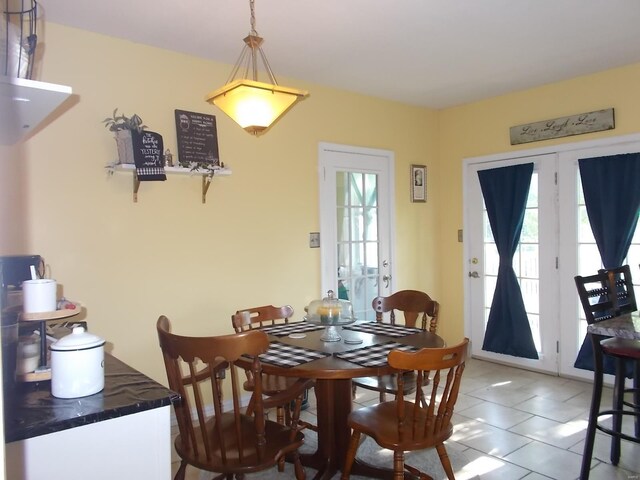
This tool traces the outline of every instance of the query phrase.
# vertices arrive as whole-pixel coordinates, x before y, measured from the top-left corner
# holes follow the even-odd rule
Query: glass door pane
[[[359,319],[372,319],[371,301],[378,295],[378,260],[379,256],[378,233],[378,175],[358,172],[337,171],[336,176],[336,219],[338,266],[338,297],[352,301],[355,315]]]

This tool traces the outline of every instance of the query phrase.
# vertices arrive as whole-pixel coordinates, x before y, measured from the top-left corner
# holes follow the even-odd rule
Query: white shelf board
[[[202,169],[195,170],[185,167],[164,167],[165,173],[170,174],[186,175],[197,176],[208,175],[212,172],[208,170]],[[129,172],[133,172],[135,169],[135,164],[116,164],[111,167],[114,171]],[[224,176],[231,175],[232,171],[227,168],[218,168],[213,171],[214,176]]]
[[[73,93],[71,87],[19,78],[0,76],[0,145],[11,145],[15,144],[39,124],[54,110]]]

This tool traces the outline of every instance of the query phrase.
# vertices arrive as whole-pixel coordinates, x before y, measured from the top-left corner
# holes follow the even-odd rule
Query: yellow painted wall
[[[264,137],[254,139],[202,99],[204,94],[225,82],[231,67],[53,24],[46,24],[46,48],[38,79],[72,86],[75,92],[65,112],[18,147],[0,149],[2,254],[36,253],[43,254],[68,297],[85,302],[91,330],[107,338],[115,355],[158,380],[165,381],[154,329],[155,320],[162,313],[174,320],[176,331],[198,334],[230,333],[230,314],[238,308],[269,303],[291,303],[299,313],[310,300],[320,296],[319,250],[308,248],[308,233],[318,230],[317,148],[320,141],[392,150],[396,156],[396,200],[397,288],[425,289],[442,303],[440,332],[448,342],[458,341],[464,333],[462,244],[457,241],[457,230],[462,228],[462,162],[464,158],[630,133],[640,131],[640,64],[436,112],[284,78],[279,82],[309,89],[312,95],[292,110]],[[176,152],[173,112],[175,108],[216,114],[221,158],[233,171],[233,176],[214,179],[204,206],[200,202],[200,179],[171,176],[167,182],[142,184],[137,205],[131,202],[132,177],[119,173],[110,178],[103,167],[115,159],[115,143],[100,121],[117,107],[126,114],[138,113],[152,130],[162,133],[167,147]],[[509,126],[614,106],[616,130],[510,147]],[[409,164],[428,165],[428,203],[415,205],[409,202]]]
[[[436,173],[437,112],[377,99],[284,78],[279,83],[308,89],[312,95],[293,109],[267,135],[255,139],[203,100],[205,94],[224,83],[232,67],[53,24],[45,25],[45,50],[38,80],[72,86],[74,93],[66,111],[9,154],[10,161],[22,163],[11,173],[12,181],[24,183],[24,224],[1,253],[37,253],[43,255],[67,297],[84,302],[91,331],[107,339],[115,356],[164,383],[165,375],[155,333],[155,322],[161,313],[173,320],[175,331],[191,334],[231,334],[230,314],[239,308],[268,304],[292,304],[299,317],[310,300],[320,297],[320,250],[308,248],[308,232],[319,230],[317,154],[319,141],[393,150],[396,162],[397,288],[419,288],[440,296],[435,233],[439,199],[434,194],[425,205],[409,203],[409,164],[420,162]],[[142,183],[137,204],[132,203],[132,176],[123,174],[108,175],[104,167],[116,158],[115,140],[100,122],[117,107],[126,114],[138,113],[150,129],[162,133],[166,146],[176,153],[174,108],[216,114],[221,159],[234,171],[231,177],[214,178],[205,205],[200,203],[200,179],[170,175],[167,182]],[[5,205],[8,198],[3,188],[2,199]],[[7,183],[4,165],[0,172]],[[277,74],[277,59],[271,59]]]
[[[27,209],[26,201],[25,188],[26,179],[24,165],[24,149],[22,143],[14,146],[0,146],[0,252],[7,254],[21,253],[28,243],[28,231],[26,227],[26,217],[25,213]]]
[[[441,111],[440,118],[438,165],[439,178],[433,183],[436,187],[440,208],[437,213],[438,254],[443,260],[440,272],[440,299],[446,319],[463,319],[463,283],[465,274],[462,243],[457,243],[457,230],[463,228],[462,163],[464,158],[512,151],[515,155],[520,150],[537,148],[550,145],[623,135],[640,131],[640,64],[629,66],[579,78]],[[611,107],[615,109],[615,130],[526,144],[515,147],[509,145],[509,127],[522,124],[602,109]],[[457,338],[463,335],[463,323],[454,321],[441,323],[441,332],[448,338]]]

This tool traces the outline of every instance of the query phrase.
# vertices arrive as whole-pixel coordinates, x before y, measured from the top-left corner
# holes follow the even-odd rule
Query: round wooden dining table
[[[391,341],[420,348],[439,348],[445,345],[444,340],[436,334],[425,331],[401,337],[392,337],[350,330],[338,327],[342,340],[335,342],[325,342],[320,339],[324,330],[307,331],[304,338],[276,337],[270,335],[270,340],[332,354],[329,356],[293,367],[282,367],[263,362],[262,366],[264,373],[295,377],[315,379],[315,392],[317,403],[318,448],[315,453],[301,455],[303,464],[318,471],[314,479],[331,479],[343,466],[351,433],[346,419],[352,410],[352,379],[357,377],[374,376],[388,374],[394,371],[387,365],[376,367],[367,367],[335,357],[334,353],[344,352]],[[386,471],[357,460],[351,471],[351,475],[359,475],[375,478],[392,478],[391,470]],[[349,344],[344,341],[362,340],[361,344]]]

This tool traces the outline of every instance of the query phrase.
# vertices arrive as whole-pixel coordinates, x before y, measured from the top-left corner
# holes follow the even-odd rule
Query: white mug
[[[52,312],[57,310],[57,284],[55,280],[51,279],[37,279],[33,280],[26,280],[22,283],[23,297],[23,311],[26,313],[31,313]]]

